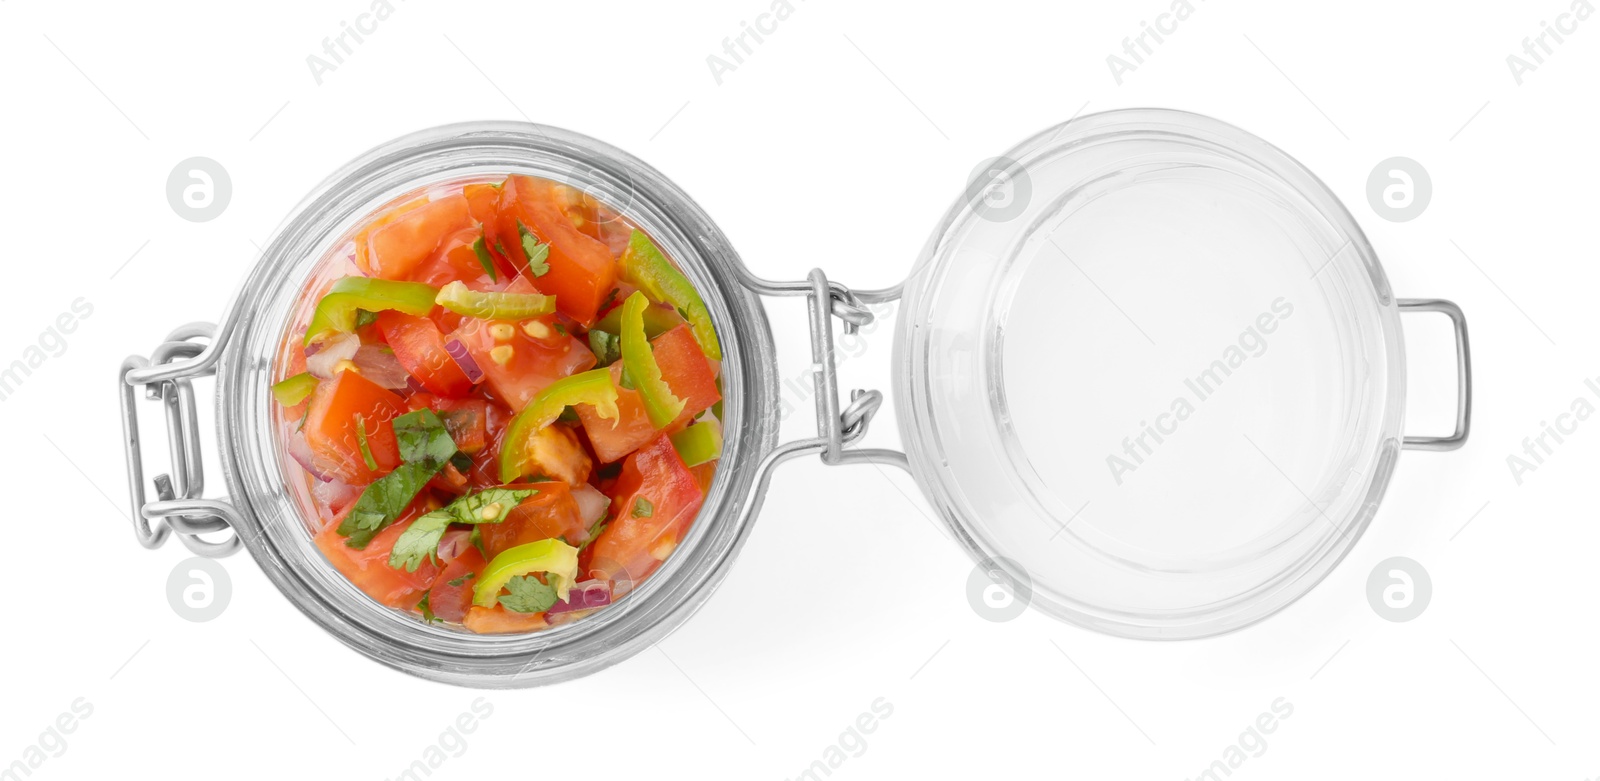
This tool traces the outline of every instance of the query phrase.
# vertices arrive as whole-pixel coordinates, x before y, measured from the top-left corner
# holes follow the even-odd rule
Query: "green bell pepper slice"
[[[393,310],[416,316],[427,316],[432,310],[438,290],[427,284],[351,276],[339,279],[319,302],[306,331],[305,341],[307,345],[331,332],[351,332],[355,330],[358,310],[373,312]]]
[[[502,552],[487,565],[475,584],[473,604],[482,607],[494,607],[501,591],[512,578],[540,572],[546,573],[559,598],[565,600],[578,575],[578,549],[554,538],[513,547]]]
[[[592,404],[602,419],[616,420],[619,416],[617,405],[618,393],[612,382],[609,369],[595,369],[558,380],[539,392],[513,419],[506,430],[499,462],[499,475],[502,483],[512,483],[522,476],[521,472],[527,461],[529,441],[534,434],[557,420],[566,407],[581,404]]]
[[[651,297],[665,302],[680,310],[691,326],[696,340],[707,357],[713,360],[721,360],[722,352],[709,311],[700,295],[689,280],[660,251],[642,231],[635,230],[631,235],[629,243],[620,260],[622,275],[626,280],[647,292]]]
[[[673,422],[685,407],[685,401],[677,397],[664,379],[647,337],[643,322],[643,311],[650,306],[644,292],[636,291],[622,305],[620,341],[623,366],[639,393],[649,419],[657,429],[664,428]]]
[[[707,420],[690,426],[679,432],[670,435],[670,440],[686,466],[692,467],[720,458],[723,442],[722,426],[716,422]]]
[[[659,306],[652,305],[645,308],[643,315],[644,328],[648,338],[653,338],[685,322],[675,311]],[[623,307],[614,308],[598,321],[591,329],[616,334],[620,333]]]
[[[287,378],[271,386],[271,391],[275,399],[283,406],[291,407],[304,401],[315,389],[318,383],[318,379],[307,371]]]
[[[554,312],[556,308],[556,297],[533,293],[482,292],[469,289],[461,281],[452,281],[438,291],[435,303],[457,314],[484,319],[517,320],[531,319]]]

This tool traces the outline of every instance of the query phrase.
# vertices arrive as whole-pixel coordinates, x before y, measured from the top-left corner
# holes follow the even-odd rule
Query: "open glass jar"
[[[1033,605],[1072,623],[1132,638],[1183,638],[1213,635],[1260,621],[1304,594],[1348,552],[1375,512],[1401,447],[1450,450],[1464,442],[1471,411],[1465,319],[1449,302],[1396,300],[1361,230],[1327,189],[1287,155],[1234,127],[1182,111],[1111,111],[1077,119],[1022,143],[963,193],[935,231],[905,286],[854,292],[815,269],[804,282],[778,283],[752,277],[714,223],[672,182],[622,150],[554,127],[492,122],[445,126],[409,135],[365,153],[314,190],[281,226],[219,323],[181,326],[149,357],[129,357],[118,373],[136,536],[153,549],[173,533],[199,555],[222,556],[246,547],[278,588],[317,624],[363,654],[409,673],[462,686],[531,686],[583,676],[646,649],[688,618],[722,581],[755,521],[773,467],[807,453],[834,464],[869,461],[906,467],[968,552]],[[609,608],[532,635],[478,635],[426,623],[369,599],[332,568],[314,546],[291,480],[292,461],[275,433],[269,390],[286,327],[309,278],[356,223],[399,194],[445,182],[512,173],[552,179],[594,195],[651,235],[702,293],[723,342],[724,458],[690,534],[654,575]],[[1445,438],[1403,438],[1404,356],[1398,315],[1404,308],[1444,312],[1456,322],[1460,392],[1456,432]],[[833,358],[834,318],[849,330],[871,321],[867,304],[903,297],[895,355],[895,394],[906,453],[855,447],[884,398],[876,391],[838,392]],[[777,357],[761,299],[765,295],[807,296],[815,365],[818,436],[780,444]],[[229,500],[205,499],[192,377],[217,374],[219,441]],[[165,406],[173,474],[155,478],[156,499],[146,497],[135,403],[138,387]]]

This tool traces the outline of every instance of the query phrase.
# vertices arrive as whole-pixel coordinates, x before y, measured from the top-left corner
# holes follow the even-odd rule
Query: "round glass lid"
[[[1237,128],[1195,114],[1135,109],[1086,116],[1041,134],[996,161],[946,216],[907,283],[895,364],[900,419],[913,474],[969,552],[1029,591],[1032,605],[1058,617],[1113,634],[1145,638],[1193,638],[1230,631],[1266,617],[1305,593],[1348,551],[1376,510],[1400,447],[1404,394],[1403,350],[1396,306],[1378,261],[1355,222],[1323,184],[1286,154]]]

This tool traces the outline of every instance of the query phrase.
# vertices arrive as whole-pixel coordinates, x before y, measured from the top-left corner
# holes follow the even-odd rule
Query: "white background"
[[[0,365],[18,358],[81,295],[94,307],[66,344],[2,403],[9,496],[0,763],[15,761],[81,696],[94,711],[33,777],[392,778],[420,755],[481,693],[418,681],[363,659],[318,630],[273,589],[247,555],[226,560],[234,599],[218,620],[189,624],[168,607],[164,585],[185,549],[141,550],[129,530],[112,369],[183,321],[213,319],[287,209],[328,173],[368,147],[417,128],[459,120],[525,117],[599,137],[647,159],[699,200],[760,275],[796,279],[817,264],[851,286],[897,281],[976,163],[1080,111],[1159,105],[1207,113],[1270,139],[1318,173],[1360,220],[1401,296],[1453,298],[1467,310],[1474,342],[1477,424],[1464,451],[1405,454],[1371,530],[1324,584],[1285,612],[1251,629],[1208,641],[1158,645],[1111,639],[1031,614],[997,625],[976,616],[965,595],[971,564],[945,537],[909,479],[867,467],[784,466],[738,567],[701,613],[658,647],[590,679],[540,690],[488,693],[494,712],[435,778],[794,778],[880,697],[894,711],[833,777],[1194,778],[1281,696],[1294,710],[1236,778],[1592,778],[1600,776],[1593,474],[1600,459],[1600,423],[1585,423],[1519,486],[1505,462],[1600,376],[1594,319],[1595,89],[1600,22],[1590,17],[1518,87],[1505,61],[1570,2],[1305,4],[1196,0],[1193,14],[1118,86],[1105,61],[1168,3],[869,4],[806,0],[719,87],[705,61],[770,2],[454,3],[406,0],[319,86],[305,62],[369,1],[75,5],[9,0],[0,4],[0,213],[5,214],[7,290]],[[1412,432],[1447,425],[1452,394],[1448,334],[1411,317]],[[1419,560],[1433,576],[1433,603],[1411,623],[1384,622],[1366,603],[1365,580],[1376,563],[1396,554]],[[1365,198],[1366,177],[1379,161],[1399,154],[1419,160],[1433,175],[1433,203],[1410,223],[1380,220]],[[164,183],[176,162],[201,154],[230,171],[234,198],[218,220],[191,224],[168,207]],[[887,387],[888,329],[845,363],[845,387]],[[807,360],[799,306],[772,307],[787,376],[802,377]],[[806,435],[804,407],[785,434]],[[887,417],[873,439],[897,443]]]

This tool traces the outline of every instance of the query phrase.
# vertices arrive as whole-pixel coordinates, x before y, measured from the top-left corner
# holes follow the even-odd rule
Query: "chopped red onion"
[[[411,394],[428,393],[429,391],[413,376],[407,375],[407,381],[406,388]]]
[[[437,549],[438,555],[442,561],[449,562],[459,557],[472,547],[471,540],[471,531],[463,529],[453,529],[446,532],[441,539]]]
[[[319,481],[328,482],[334,478],[325,474],[316,467],[310,448],[304,437],[296,435],[289,438],[287,447],[290,455],[301,467]]]
[[[570,591],[566,600],[558,601],[547,610],[546,614],[557,614],[571,611],[584,610],[610,605],[612,596],[609,582],[601,580],[591,580],[574,584]]]
[[[466,347],[460,340],[452,339],[445,343],[445,350],[455,361],[470,381],[475,384],[480,383],[485,375]]]
[[[332,379],[338,364],[345,360],[352,360],[361,348],[359,337],[354,334],[342,334],[325,341],[315,355],[307,355],[307,371],[320,379]]]
[[[399,362],[391,349],[378,345],[361,345],[352,360],[361,375],[383,388],[394,390],[406,388],[410,375]]]
[[[361,487],[353,486],[336,479],[331,479],[325,482],[318,482],[312,489],[313,496],[321,503],[327,506],[335,515],[357,499],[363,491]]]
[[[604,517],[610,504],[611,500],[597,489],[587,483],[583,483],[571,489],[571,495],[577,505],[581,518],[587,525],[592,526]]]

